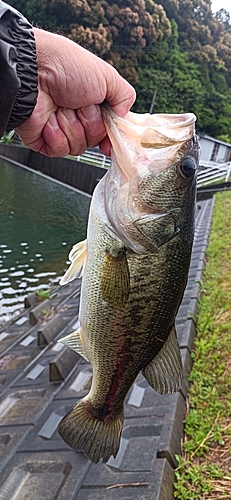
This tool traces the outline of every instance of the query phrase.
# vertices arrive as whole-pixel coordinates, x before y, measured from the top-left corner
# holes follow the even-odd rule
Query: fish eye
[[[196,171],[196,163],[194,159],[192,158],[184,158],[180,164],[179,167],[181,176],[185,178],[188,178],[194,175]]]

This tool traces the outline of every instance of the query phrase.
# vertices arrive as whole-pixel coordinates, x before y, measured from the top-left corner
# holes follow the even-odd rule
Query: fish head
[[[124,243],[137,253],[142,253],[156,247],[152,240],[156,240],[156,227],[163,225],[164,221],[170,220],[171,230],[169,234],[175,235],[187,221],[187,217],[191,217],[194,210],[196,187],[196,176],[199,154],[198,138],[195,134],[195,124],[196,118],[193,113],[179,114],[138,114],[129,112],[125,118],[118,117],[106,104],[103,108],[103,115],[108,135],[112,145],[112,161],[105,184],[105,208],[109,222],[115,233]]]

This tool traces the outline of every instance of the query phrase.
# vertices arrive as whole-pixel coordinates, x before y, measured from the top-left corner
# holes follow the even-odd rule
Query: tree
[[[214,17],[215,17],[221,24],[222,22],[226,29],[230,29],[230,13],[223,8],[216,12]]]
[[[58,24],[58,17],[55,9],[54,8],[53,1],[45,0],[7,0],[7,3],[11,5],[17,9],[35,25],[37,25],[46,29],[55,30]]]
[[[143,48],[149,46],[155,41],[169,35],[171,31],[170,23],[162,6],[157,4],[152,0],[115,0],[36,0],[11,0],[11,4],[22,11],[30,20],[43,27],[57,30],[67,35],[73,40],[89,49],[115,66],[121,73],[126,78],[133,84],[137,81],[137,65]]]
[[[170,23],[162,7],[154,3],[153,0],[147,0],[147,4],[142,0],[118,0],[117,2],[100,0],[96,2],[93,0],[84,1],[83,12],[76,14],[76,22],[70,24],[70,37],[75,41],[85,45],[85,47],[92,50],[117,68],[124,77],[134,84],[137,80],[137,65],[143,49],[170,32]],[[71,0],[72,4],[76,4],[76,0]]]
[[[179,51],[178,38],[178,32],[176,23],[173,19],[171,23],[172,29],[172,34],[170,38],[159,42],[154,43],[151,50],[143,56],[142,63],[138,69],[139,79],[136,87],[138,95],[135,109],[141,112],[148,111],[147,107],[149,106],[154,92],[156,92],[155,112],[178,113],[200,110],[200,104],[204,94],[203,88],[200,82],[200,73],[196,64],[189,61],[188,55]]]

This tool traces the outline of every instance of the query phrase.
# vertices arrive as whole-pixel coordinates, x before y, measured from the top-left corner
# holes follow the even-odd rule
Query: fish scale
[[[91,362],[93,370],[92,385],[89,394],[70,411],[59,424],[59,433],[70,446],[85,453],[94,462],[107,461],[111,455],[115,457],[118,452],[123,421],[123,406],[126,395],[140,370],[153,389],[163,394],[174,392],[180,388],[182,377],[182,365],[174,325],[176,316],[186,284],[193,240],[196,181],[196,170],[198,162],[198,144],[194,132],[195,116],[191,114],[179,115],[155,115],[151,126],[152,117],[144,115],[142,119],[133,113],[128,113],[126,119],[121,119],[107,106],[102,108],[106,128],[113,147],[112,164],[108,172],[97,186],[93,195],[88,222],[87,242],[78,243],[70,253],[71,266],[62,280],[62,284],[83,273],[79,317],[80,329],[60,341],[82,354]]]

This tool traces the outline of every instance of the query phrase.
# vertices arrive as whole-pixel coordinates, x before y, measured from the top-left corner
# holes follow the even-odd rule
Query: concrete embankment
[[[75,188],[91,195],[95,187],[107,170],[105,168],[87,164],[73,159],[65,158],[50,158],[35,152],[23,146],[0,143],[0,155],[8,159],[16,162],[47,175]]]
[[[196,332],[197,311],[200,294],[200,283],[205,262],[205,252],[208,241],[214,201],[210,199],[197,204],[195,239],[187,287],[176,320],[176,329],[184,367],[184,379],[181,390],[175,394],[162,396],[153,391],[144,378],[140,374],[125,399],[125,419],[120,450],[115,460],[111,458],[107,464],[93,464],[81,453],[71,450],[58,434],[57,427],[61,419],[77,401],[88,393],[91,383],[91,367],[82,357],[56,341],[77,328],[80,287],[80,282],[76,280],[68,285],[54,289],[51,298],[41,305],[34,303],[36,296],[28,297],[25,309],[20,316],[0,329],[0,494],[0,500],[22,499],[35,500],[47,499],[56,500],[173,500],[174,469],[177,464],[175,455],[181,452],[188,386],[188,376],[192,367],[191,353]]]

